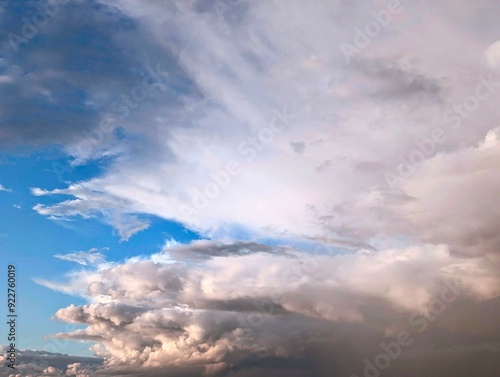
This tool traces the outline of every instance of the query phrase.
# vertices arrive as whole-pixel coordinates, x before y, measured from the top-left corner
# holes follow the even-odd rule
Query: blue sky
[[[64,254],[74,251],[86,251],[93,248],[109,248],[104,251],[107,261],[120,261],[141,254],[149,254],[161,250],[167,240],[174,239],[185,244],[201,237],[177,223],[150,217],[151,226],[127,242],[122,242],[110,226],[98,221],[77,218],[66,221],[51,220],[39,215],[31,208],[41,201],[32,195],[30,189],[34,187],[59,188],[63,183],[54,172],[54,166],[64,171],[64,182],[75,182],[93,177],[100,173],[105,162],[98,162],[78,167],[71,167],[67,158],[61,155],[61,151],[54,147],[34,153],[6,154],[1,155],[0,174],[3,178],[2,185],[10,191],[0,191],[0,200],[2,212],[1,234],[2,260],[17,266],[19,305],[19,348],[53,351],[53,345],[47,335],[82,326],[71,326],[51,318],[60,307],[72,304],[84,304],[84,299],[53,291],[34,282],[33,278],[48,279],[59,279],[61,275],[74,267],[74,263],[54,258],[54,254]],[[63,352],[75,355],[90,356],[89,343],[65,342]],[[44,204],[55,200],[50,197],[44,200]]]
[[[500,91],[500,6],[494,0],[391,1],[295,0],[40,0],[0,2],[0,252],[3,272],[11,262],[17,267],[18,316],[17,371],[1,365],[0,377],[65,376],[231,376],[368,376],[387,369],[388,375],[436,376],[465,375],[497,376],[500,345],[498,336],[500,216],[496,203],[500,185],[500,130],[498,126]],[[0,339],[0,365],[8,364],[5,339]]]

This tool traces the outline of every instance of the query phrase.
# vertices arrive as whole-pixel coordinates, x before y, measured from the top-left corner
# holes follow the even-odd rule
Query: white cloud
[[[480,364],[474,355],[466,359],[454,347],[461,344],[467,349],[479,349],[490,341],[498,351],[498,338],[491,339],[497,322],[499,285],[498,264],[498,211],[494,205],[500,187],[498,122],[499,80],[494,69],[497,65],[497,31],[490,27],[499,15],[494,1],[419,3],[402,1],[403,10],[347,64],[339,44],[352,41],[373,17],[379,3],[279,1],[240,2],[221,14],[216,2],[106,1],[116,12],[135,21],[137,34],[117,33],[133,49],[140,50],[143,67],[155,59],[170,62],[168,90],[152,97],[121,122],[122,139],[93,134],[95,145],[81,154],[71,148],[81,142],[63,133],[75,165],[102,156],[115,156],[100,176],[59,189],[33,188],[33,196],[70,195],[72,199],[33,207],[39,214],[61,221],[75,216],[98,218],[115,227],[123,241],[149,225],[140,215],[154,215],[179,222],[215,240],[240,238],[243,233],[253,240],[278,238],[286,243],[314,242],[337,247],[343,254],[313,253],[246,242],[201,241],[188,245],[169,244],[163,253],[109,265],[93,252],[57,256],[88,266],[57,281],[35,280],[46,287],[89,299],[88,305],[61,308],[56,316],[64,321],[85,323],[88,328],[57,336],[98,341],[95,352],[107,358],[107,373],[151,376],[167,367],[184,374],[270,375],[262,363],[296,362],[297,375],[331,375],[332,371],[350,375],[372,349],[408,325],[408,317],[414,310],[430,322],[433,299],[457,279],[462,293],[444,321],[436,321],[401,363],[402,370],[417,370],[430,377],[443,373],[422,364],[447,365],[448,376]],[[110,90],[88,91],[93,107],[114,97]],[[38,87],[30,82],[25,92],[42,93],[50,99],[55,88]],[[54,73],[43,69],[22,80],[43,80]],[[396,187],[388,183],[388,173],[400,175]],[[445,347],[441,355],[428,354]]]
[[[488,65],[493,68],[497,68],[500,64],[500,41],[496,41],[496,42],[490,45],[486,50],[485,54]]]
[[[318,240],[343,247],[374,246],[408,237],[408,229],[396,231],[411,216],[401,205],[396,213],[391,203],[397,196],[389,191],[385,174],[397,170],[402,160],[438,128],[447,135],[424,159],[446,152],[451,159],[460,158],[462,146],[476,146],[496,124],[495,118],[500,92],[494,86],[488,98],[479,103],[477,111],[463,119],[463,126],[457,129],[447,120],[455,107],[473,94],[484,73],[481,61],[485,43],[468,37],[472,30],[467,26],[477,18],[466,5],[456,11],[462,19],[452,24],[443,4],[426,4],[417,10],[403,2],[403,12],[348,65],[338,45],[354,37],[356,24],[361,27],[373,17],[369,8],[337,1],[306,4],[297,2],[285,7],[275,3],[259,1],[234,7],[235,15],[240,21],[234,24],[228,12],[223,20],[208,4],[204,12],[191,3],[176,6],[153,2],[147,7],[138,7],[132,2],[108,2],[130,17],[140,17],[140,26],[154,38],[155,53],[182,56],[178,62],[186,80],[195,83],[201,94],[183,93],[182,103],[168,108],[151,103],[147,113],[137,113],[148,127],[141,128],[140,146],[123,143],[128,152],[115,160],[103,175],[59,192],[75,195],[77,199],[34,208],[41,214],[58,218],[76,215],[91,216],[100,213],[126,238],[147,225],[132,218],[123,224],[116,220],[117,213],[134,214],[146,213],[177,221],[212,238],[237,236],[240,229],[255,236]],[[232,161],[239,163],[239,173],[229,175],[228,164]],[[259,134],[265,139],[273,137],[268,144],[252,146]],[[285,123],[276,116],[276,110],[293,115]],[[382,227],[388,213],[396,228]],[[261,131],[273,125],[282,126],[279,131]],[[416,238],[428,239],[423,233]],[[467,49],[467,54],[456,53]]]
[[[62,260],[74,262],[84,266],[89,265],[100,264],[105,261],[105,256],[99,251],[108,250],[108,248],[103,248],[99,249],[93,248],[86,252],[84,251],[77,251],[65,254],[58,254],[54,255],[54,257]]]
[[[121,240],[126,242],[133,234],[149,228],[149,221],[140,219],[137,215],[132,214],[133,210],[128,201],[119,198],[114,199],[95,191],[88,189],[85,183],[77,183],[66,189],[45,190],[38,188],[31,188],[32,194],[36,196],[52,195],[57,194],[70,195],[76,198],[52,205],[37,204],[32,208],[37,212],[54,220],[68,220],[74,216],[80,216],[85,219],[92,218],[99,218],[111,225],[117,230]],[[130,207],[130,212],[126,209]]]
[[[12,190],[5,187],[1,184],[0,185],[0,191],[12,192]]]

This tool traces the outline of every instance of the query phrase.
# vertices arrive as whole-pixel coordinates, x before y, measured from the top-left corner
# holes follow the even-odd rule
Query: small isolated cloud
[[[121,214],[120,212],[116,212],[112,217],[113,219],[111,223],[112,225],[117,231],[120,236],[120,241],[127,241],[135,234],[143,230],[149,229],[150,223],[141,219],[137,216],[128,214]]]
[[[55,254],[54,257],[63,260],[77,263],[84,266],[88,265],[92,265],[99,264],[105,261],[105,257],[100,251],[108,250],[108,248],[103,248],[99,249],[95,248],[91,248],[87,252],[83,251],[77,251],[66,254]]]
[[[179,245],[179,242],[173,238],[170,238],[166,240],[163,247],[163,250],[166,250],[176,246]]]
[[[0,191],[12,192],[12,190],[5,187],[1,184],[0,185]]]

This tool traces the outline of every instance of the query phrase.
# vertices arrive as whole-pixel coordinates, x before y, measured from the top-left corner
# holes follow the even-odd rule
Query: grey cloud
[[[28,350],[17,350],[16,364],[16,369],[14,370],[4,366],[6,362],[5,355],[9,348],[5,346],[0,346],[1,352],[0,359],[2,363],[2,368],[0,371],[0,377],[9,377],[13,376],[20,377],[57,376],[57,377],[70,376],[75,376],[77,371],[79,377],[89,377],[94,374],[96,370],[101,366],[104,360],[99,358],[75,356],[44,351]],[[74,370],[75,373],[71,374]]]
[[[329,169],[329,168],[332,164],[332,162],[331,160],[327,160],[325,161],[316,167],[316,172],[321,173]]]
[[[494,199],[498,182],[498,177],[496,165],[499,160],[500,133],[499,129],[494,129],[487,134],[484,140],[474,147],[468,148],[456,153],[456,155],[446,154],[438,155],[431,159],[403,186],[403,190],[415,200],[396,206],[395,211],[402,207],[406,209],[408,226],[415,228],[425,242],[444,243],[450,245],[452,251],[464,255],[487,255],[494,261],[498,261],[498,254],[500,239],[494,229],[498,227],[496,209],[490,206]],[[456,164],[455,158],[460,159],[460,165]],[[469,179],[474,175],[474,180]]]
[[[354,167],[357,169],[363,172],[367,173],[376,172],[381,170],[385,167],[384,163],[376,161],[372,161],[374,162],[360,162]]]
[[[290,142],[290,145],[293,150],[298,154],[302,154],[304,151],[306,147],[306,146],[305,142]]]
[[[276,249],[272,247],[254,242],[239,242],[229,243],[217,242],[206,240],[202,240],[200,241],[195,241],[188,245],[178,245],[170,249],[165,249],[163,250],[177,260],[187,259],[198,260],[206,260],[214,257],[241,256],[259,252],[262,253],[275,253]],[[280,252],[286,252],[286,248],[282,248]]]
[[[358,60],[354,67],[361,73],[367,77],[374,80],[373,85],[367,85],[368,94],[375,100],[381,100],[394,99],[401,100],[419,95],[425,100],[431,100],[436,101],[443,94],[444,88],[443,81],[409,70],[394,66],[382,61],[373,61]]]

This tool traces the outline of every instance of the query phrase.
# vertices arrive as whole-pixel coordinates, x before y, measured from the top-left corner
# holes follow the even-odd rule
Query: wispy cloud
[[[107,248],[103,248],[99,249],[93,248],[86,251],[77,251],[65,254],[55,254],[54,257],[63,260],[77,263],[84,266],[88,265],[92,265],[99,264],[105,261],[105,255],[100,252],[101,251],[109,250]]]
[[[1,184],[0,185],[0,191],[12,192],[12,190],[5,187]]]
[[[167,92],[158,91],[162,102],[150,101],[123,122],[122,155],[99,177],[52,193],[73,194],[77,199],[49,205],[40,204],[34,208],[41,214],[55,218],[103,216],[125,240],[146,226],[144,220],[132,217],[145,213],[180,222],[208,237],[236,237],[236,228],[261,237],[279,237],[286,234],[289,238],[327,240],[340,246],[366,244],[372,245],[413,231],[415,218],[401,205],[395,210],[395,200],[413,195],[411,187],[418,182],[416,176],[401,176],[397,171],[406,169],[405,160],[411,169],[431,169],[443,153],[460,160],[462,147],[478,148],[494,125],[491,120],[500,91],[493,90],[476,111],[465,120],[472,125],[455,130],[446,113],[475,91],[480,76],[496,75],[485,63],[484,53],[492,54],[492,43],[468,37],[475,31],[468,26],[479,16],[464,5],[455,9],[464,17],[452,29],[443,4],[423,4],[414,22],[410,22],[415,9],[404,2],[387,27],[346,65],[339,43],[351,40],[356,31],[354,25],[369,25],[386,7],[376,9],[335,1],[285,7],[272,3],[259,2],[231,7],[231,17],[223,18],[224,31],[211,19],[221,21],[213,7],[173,6],[156,3],[140,9],[132,3],[105,2],[132,19],[139,18],[136,34],[147,33],[152,54],[180,58],[165,66],[169,73],[167,85],[185,82],[179,101],[169,97]],[[295,118],[278,132],[267,132],[284,121],[274,111],[284,109]],[[451,61],[444,56],[456,56],[457,40],[464,41],[470,54]],[[418,147],[437,134],[441,135],[430,153],[422,153]],[[397,174],[398,186],[388,185],[388,174]],[[240,172],[234,175],[228,174],[228,166],[236,162]],[[431,29],[437,31],[445,43],[438,44]],[[491,30],[484,30],[484,40],[495,38]],[[98,147],[114,149],[114,145],[103,140]],[[428,239],[423,229],[417,236],[422,242]],[[434,243],[448,243],[448,238],[433,238]],[[461,180],[466,172],[458,171],[455,180]],[[246,21],[233,24],[234,16]],[[304,19],[315,19],[315,27],[308,23]],[[444,49],[436,59],[435,49]],[[119,222],[120,211],[127,220]],[[328,44],[320,36],[328,35]],[[271,231],[279,227],[281,234]]]
[[[134,214],[130,201],[119,199],[113,199],[106,196],[99,192],[89,189],[85,183],[73,185],[66,189],[45,190],[38,188],[31,188],[32,194],[36,196],[56,195],[68,195],[76,198],[52,205],[37,204],[32,208],[37,212],[54,220],[71,220],[74,216],[79,216],[85,219],[92,218],[98,218],[114,227],[117,231],[122,241],[126,241],[133,235],[149,227],[149,222]]]

